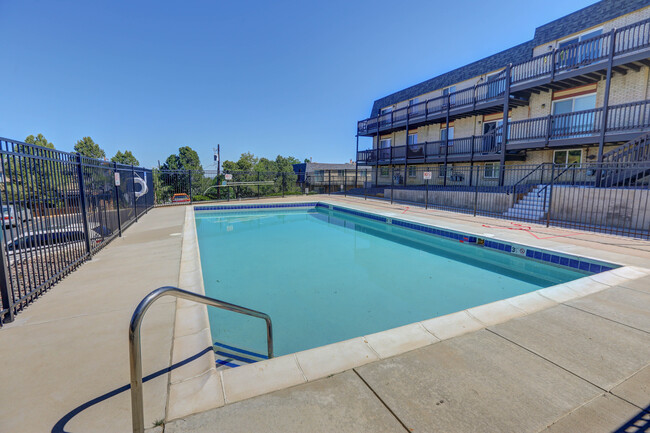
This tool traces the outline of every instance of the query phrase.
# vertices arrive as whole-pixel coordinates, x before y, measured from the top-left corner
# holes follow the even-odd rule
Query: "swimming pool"
[[[609,270],[606,264],[527,248],[401,220],[319,203],[308,203],[289,207],[276,205],[261,209],[248,209],[244,206],[218,207],[197,207],[195,216],[206,295],[268,313],[273,319],[276,355],[282,355],[392,328],[462,310],[583,277],[589,273]],[[210,308],[210,328],[217,347],[218,362],[232,365],[258,360],[266,347],[264,323],[258,320]]]

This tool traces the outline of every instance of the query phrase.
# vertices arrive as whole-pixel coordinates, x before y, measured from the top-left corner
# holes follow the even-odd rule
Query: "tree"
[[[35,138],[33,135],[26,136],[25,143],[35,145],[52,149],[55,149],[53,143],[49,142],[48,141],[43,135],[39,133]]]
[[[156,180],[160,186],[157,193],[159,202],[167,202],[174,192],[186,192],[192,196],[201,195],[204,191],[211,183],[211,179],[205,177],[198,153],[189,146],[184,146],[179,148],[178,154],[173,154],[168,157],[162,165],[159,173],[155,174],[154,180]]]
[[[139,162],[132,153],[132,152],[126,149],[123,154],[119,149],[116,154],[111,159],[112,162],[128,165],[132,165],[136,166],[139,165]]]
[[[197,152],[188,146],[180,147],[178,154],[173,154],[169,156],[161,167],[162,170],[194,170],[204,172]]]
[[[83,137],[83,140],[78,140],[74,147],[75,152],[77,152],[84,156],[92,158],[101,159],[105,159],[106,155],[104,150],[100,148],[100,146],[93,141],[91,137]]]

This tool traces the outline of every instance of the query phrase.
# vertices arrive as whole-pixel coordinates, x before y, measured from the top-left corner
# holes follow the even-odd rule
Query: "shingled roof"
[[[536,28],[534,39],[425,81],[376,100],[373,105],[370,116],[373,117],[378,115],[380,109],[418,96],[498,69],[510,63],[519,63],[532,58],[534,47],[607,21],[645,7],[650,6],[650,0],[604,0]]]

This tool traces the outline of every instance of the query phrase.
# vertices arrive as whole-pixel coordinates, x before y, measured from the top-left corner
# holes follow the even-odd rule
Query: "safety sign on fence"
[[[432,178],[432,172],[430,171],[425,171],[427,172],[423,172],[423,179],[426,180],[431,180]]]

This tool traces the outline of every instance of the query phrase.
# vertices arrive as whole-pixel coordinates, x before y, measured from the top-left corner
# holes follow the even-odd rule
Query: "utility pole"
[[[214,160],[217,166],[217,175],[220,175],[220,144],[218,144],[216,149],[213,148],[214,154]]]

